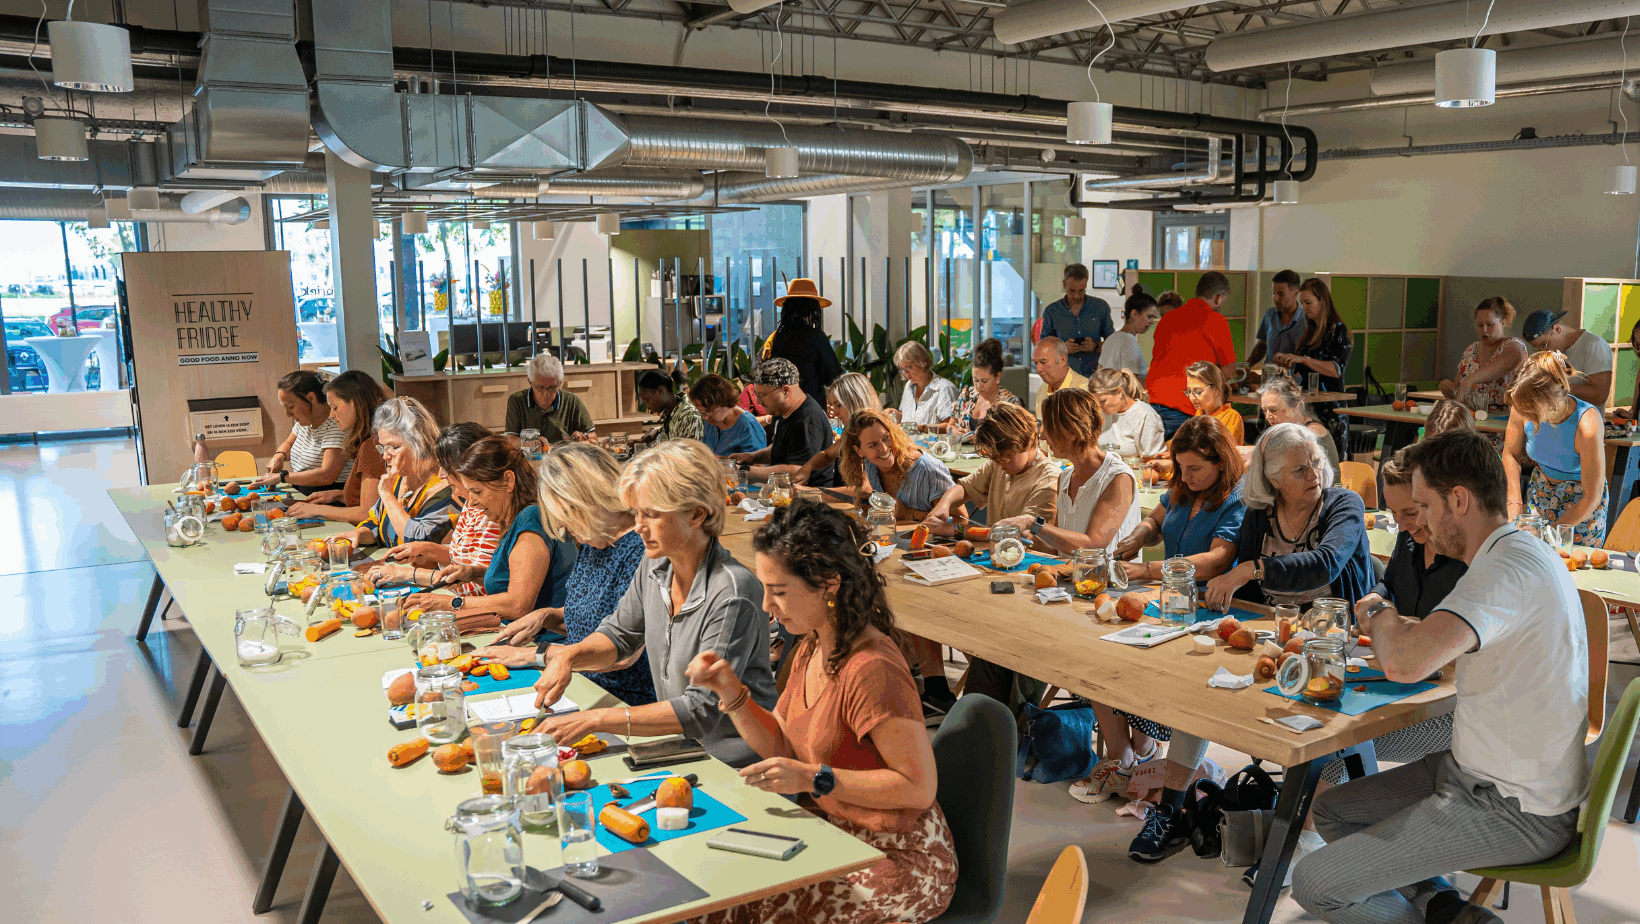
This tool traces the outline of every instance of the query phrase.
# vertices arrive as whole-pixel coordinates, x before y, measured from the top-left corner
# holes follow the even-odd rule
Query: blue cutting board
[[[1242,622],[1271,618],[1267,615],[1249,611],[1232,606],[1227,614],[1199,606],[1194,621],[1197,623],[1219,619],[1226,615],[1234,616]],[[1158,602],[1152,601],[1144,611],[1145,615],[1160,618],[1160,611]]]
[[[990,549],[976,553],[967,560],[970,564],[977,566],[1005,572],[1017,572],[1027,570],[1032,563],[1040,563],[1050,567],[1065,564],[1064,560],[1027,552],[1020,564],[1013,568],[1004,568],[992,563]]]
[[[724,805],[700,788],[696,788],[693,796],[694,806],[691,810],[688,825],[685,829],[676,831],[661,831],[656,821],[656,809],[651,809],[639,815],[650,824],[650,837],[641,844],[633,844],[610,833],[600,824],[596,832],[596,840],[611,853],[617,853],[641,847],[650,848],[662,842],[747,821],[742,814]],[[621,804],[629,804],[653,794],[664,778],[630,784],[626,787],[631,794],[631,799],[616,800],[611,797],[607,785],[601,785],[589,790],[597,814],[611,801]]]

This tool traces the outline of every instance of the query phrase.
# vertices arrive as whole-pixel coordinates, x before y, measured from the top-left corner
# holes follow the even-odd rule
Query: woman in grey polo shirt
[[[647,736],[683,734],[700,741],[714,757],[736,767],[748,766],[759,758],[740,738],[729,718],[719,711],[715,693],[690,683],[684,669],[698,653],[709,650],[730,661],[760,706],[771,709],[777,698],[769,658],[769,619],[762,606],[763,590],[755,576],[717,541],[725,519],[725,488],[720,468],[709,450],[696,440],[675,440],[661,444],[637,457],[622,473],[618,487],[622,501],[632,509],[645,556],[614,612],[588,638],[555,652],[535,686],[539,704],[556,702],[563,694],[574,671],[608,671],[646,652],[658,701],[652,705],[583,710],[548,722],[544,729],[561,742],[573,742],[589,732]]]

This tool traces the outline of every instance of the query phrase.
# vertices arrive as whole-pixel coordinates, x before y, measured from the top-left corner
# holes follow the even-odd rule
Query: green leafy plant
[[[449,350],[446,348],[435,355],[433,362],[433,367],[435,371],[443,371],[448,363],[449,357]]]

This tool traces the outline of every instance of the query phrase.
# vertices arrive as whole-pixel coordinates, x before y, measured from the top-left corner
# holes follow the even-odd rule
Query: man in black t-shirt
[[[753,372],[753,390],[758,402],[768,409],[774,420],[768,446],[753,453],[738,453],[728,457],[734,462],[750,465],[749,473],[752,481],[763,482],[773,473],[794,473],[814,456],[832,444],[834,437],[830,422],[823,408],[801,388],[799,371],[791,361],[780,358],[761,361]],[[828,487],[834,484],[834,465],[815,473],[807,483],[813,486]]]

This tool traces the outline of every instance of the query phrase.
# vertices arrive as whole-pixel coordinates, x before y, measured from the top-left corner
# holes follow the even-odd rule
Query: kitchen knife
[[[577,904],[590,912],[598,912],[602,910],[601,899],[565,879],[555,878],[543,872],[536,871],[543,888],[561,893]]]
[[[625,807],[625,810],[635,815],[656,807],[656,798],[653,794]],[[693,789],[699,785],[698,775],[690,774],[683,777]]]

